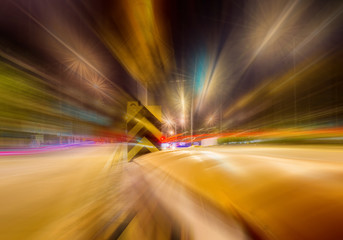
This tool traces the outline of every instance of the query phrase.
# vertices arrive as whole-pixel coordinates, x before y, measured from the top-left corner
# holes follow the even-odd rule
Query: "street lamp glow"
[[[207,120],[207,124],[211,125],[211,123],[212,125],[215,120],[215,115],[210,115],[212,116],[209,116]]]
[[[174,120],[167,116],[165,116],[164,119],[165,126],[167,129],[171,129],[171,128],[174,130],[171,130],[168,132],[173,131],[172,135],[173,134],[175,133],[176,135],[177,129],[177,124]]]

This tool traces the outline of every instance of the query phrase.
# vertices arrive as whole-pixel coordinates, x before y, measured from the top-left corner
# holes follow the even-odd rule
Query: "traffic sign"
[[[128,156],[127,154],[128,161],[132,161],[136,157],[140,156],[147,153],[158,151],[161,149],[161,142],[160,140],[162,136],[161,128],[162,124],[162,115],[160,106],[142,106],[139,102],[135,101],[130,101],[127,105],[127,114],[126,118],[128,149]]]

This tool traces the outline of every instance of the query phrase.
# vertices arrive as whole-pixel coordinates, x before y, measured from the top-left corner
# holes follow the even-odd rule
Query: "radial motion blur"
[[[335,0],[241,0],[1,0],[0,8],[0,239],[13,240],[27,239],[32,240],[169,239],[195,239],[334,240],[343,239],[343,208],[341,203],[343,175],[343,2]]]

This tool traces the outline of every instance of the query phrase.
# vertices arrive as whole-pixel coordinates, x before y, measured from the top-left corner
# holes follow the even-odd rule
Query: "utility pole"
[[[148,104],[148,86],[147,82],[146,84],[141,83],[137,81],[137,89],[138,95],[137,93],[139,101],[145,106],[149,105]]]
[[[295,129],[297,126],[297,93],[296,78],[294,81],[294,87],[293,91],[294,99],[294,121]],[[295,49],[296,51],[294,38],[293,36],[293,52],[292,56],[293,72],[293,76],[295,76],[295,53],[296,55]]]
[[[190,115],[191,121],[191,129],[190,133],[191,137],[191,147],[193,144],[193,109],[194,95],[195,79],[195,75],[193,78],[192,90],[191,101],[191,117]]]
[[[223,99],[221,93],[220,96],[220,110],[219,108],[220,112],[220,120],[219,125],[220,123],[219,130],[220,135],[222,132],[222,124],[223,112],[222,107],[223,109],[223,101],[222,103]]]

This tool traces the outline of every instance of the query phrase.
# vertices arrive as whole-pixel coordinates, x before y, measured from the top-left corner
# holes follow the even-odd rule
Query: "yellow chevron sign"
[[[128,148],[128,161],[130,161],[135,157],[150,152],[159,151],[160,147],[160,140],[162,136],[161,127],[162,114],[160,106],[144,106],[136,101],[132,101],[127,103],[127,114],[126,118],[127,132],[127,138],[129,143]]]
[[[139,142],[139,143],[134,146],[128,153],[128,161],[131,161],[134,156],[143,148],[147,148],[150,152],[154,152],[159,151],[159,149],[147,139],[144,136]]]
[[[160,130],[144,117],[143,116],[142,120],[138,120],[136,125],[128,132],[128,137],[130,141],[134,135],[135,136],[142,128],[145,128],[149,130],[156,138],[160,139],[162,136],[162,134]]]

